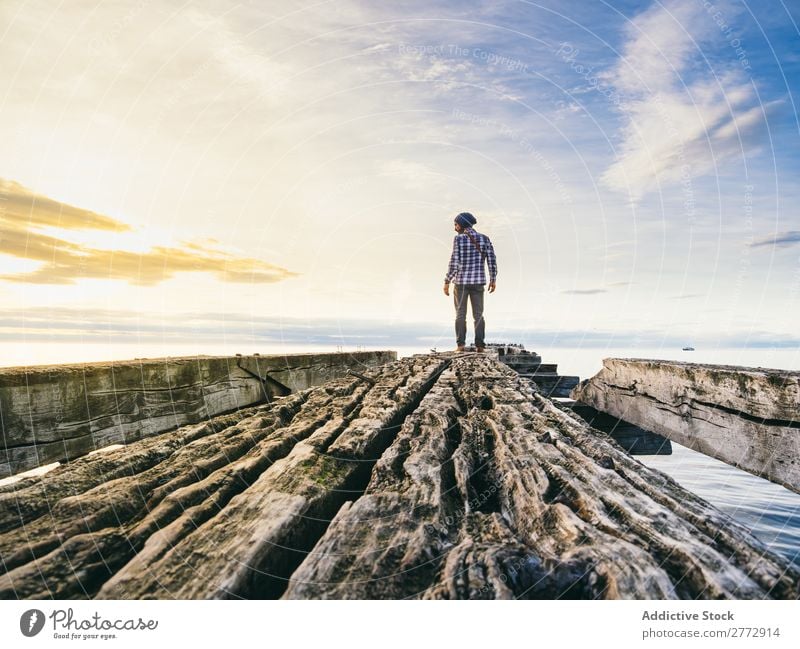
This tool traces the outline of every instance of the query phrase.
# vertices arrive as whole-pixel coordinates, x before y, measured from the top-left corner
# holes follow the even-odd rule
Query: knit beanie
[[[471,227],[477,223],[477,219],[470,213],[466,212],[463,212],[458,214],[455,218],[455,222],[465,228]]]

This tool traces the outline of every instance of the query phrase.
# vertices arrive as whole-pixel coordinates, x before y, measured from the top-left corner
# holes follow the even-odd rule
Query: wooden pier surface
[[[261,402],[267,397],[307,388],[344,375],[348,369],[358,370],[396,360],[396,353],[388,351],[216,357],[201,356],[14,368],[0,368],[0,479],[58,461],[71,460],[112,444],[128,443],[184,425],[204,421],[210,417]]]
[[[643,466],[606,436],[540,394],[515,372],[488,356],[433,354],[401,360],[280,399],[131,443],[123,448],[80,458],[47,474],[0,488],[0,597],[9,598],[535,598],[739,598],[744,599],[797,598],[800,573],[735,522],[658,471]]]

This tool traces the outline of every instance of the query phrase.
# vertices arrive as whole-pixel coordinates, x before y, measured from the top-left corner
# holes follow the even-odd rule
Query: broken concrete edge
[[[93,363],[0,368],[0,479],[54,462],[74,459],[111,444],[123,444],[263,402],[269,398],[308,388],[342,376],[349,370],[363,371],[397,360],[395,350],[355,352],[233,356],[196,356]]]
[[[800,371],[718,365],[648,359],[608,358],[603,360],[603,369],[593,377],[582,382],[572,393],[573,398],[598,410],[664,436],[677,443],[800,493]]]

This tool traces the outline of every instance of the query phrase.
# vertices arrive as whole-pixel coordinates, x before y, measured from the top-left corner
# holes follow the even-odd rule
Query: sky
[[[4,0],[0,5],[0,321],[0,346],[7,361],[129,357],[138,349],[217,350],[222,345],[248,353],[280,344],[288,349],[319,345],[377,348],[411,346],[452,347],[453,302],[441,292],[457,213],[470,210],[498,252],[497,292],[486,298],[487,340],[588,346],[636,343],[798,348],[800,303],[800,125],[797,108],[800,73],[800,1],[678,0],[661,2],[529,1],[376,3],[363,1],[260,2],[116,0],[90,1]]]

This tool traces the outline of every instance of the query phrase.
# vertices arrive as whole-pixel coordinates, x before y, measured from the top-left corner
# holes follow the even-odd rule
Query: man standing
[[[478,352],[485,351],[485,323],[483,315],[484,303],[484,287],[486,283],[485,261],[489,271],[489,293],[494,293],[496,286],[497,264],[494,250],[490,238],[472,229],[478,220],[470,213],[464,211],[455,217],[454,224],[456,235],[454,239],[453,248],[444,284],[444,295],[449,296],[450,283],[454,282],[454,300],[456,312],[455,328],[457,343],[457,351],[464,351],[466,338],[466,320],[467,300],[469,299],[473,316],[475,333],[475,345]]]

